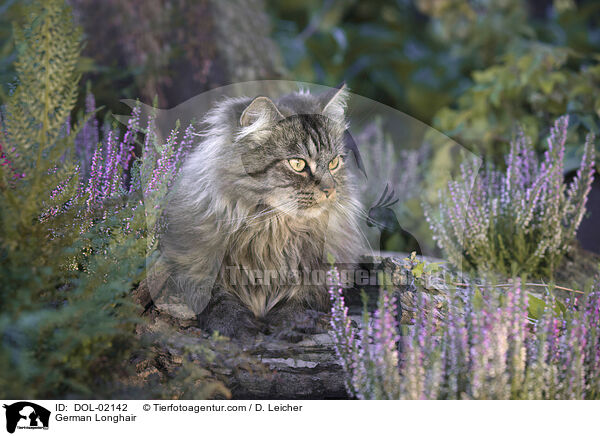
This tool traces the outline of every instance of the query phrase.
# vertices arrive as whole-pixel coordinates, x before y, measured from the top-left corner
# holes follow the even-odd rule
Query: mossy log
[[[219,358],[209,362],[202,355],[191,353],[191,359],[199,365],[204,365],[213,378],[222,382],[236,399],[312,399],[347,398],[344,382],[344,374],[336,356],[330,331],[314,334],[304,334],[296,336],[267,335],[261,334],[242,344],[232,341],[220,347]],[[186,350],[205,347],[211,336],[197,328],[195,320],[175,318],[154,306],[146,285],[142,283],[135,292],[135,297],[144,311],[145,323],[138,328],[138,333],[151,340],[155,352],[151,362],[146,362],[142,365],[141,378],[157,372],[169,378],[182,363]],[[395,290],[400,302],[402,323],[410,324],[416,305],[417,292],[406,286],[398,286]],[[400,257],[379,259],[372,263],[371,267],[382,269],[391,275],[405,274]],[[352,318],[358,322],[362,308],[362,302],[357,293],[348,294],[346,299]],[[379,291],[377,287],[366,287],[370,309],[375,306]],[[427,297],[439,300],[435,307],[441,307],[444,300],[442,289],[429,289]]]

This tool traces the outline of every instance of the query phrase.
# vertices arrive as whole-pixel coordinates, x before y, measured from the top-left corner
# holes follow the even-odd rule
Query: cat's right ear
[[[243,112],[240,118],[240,124],[242,127],[246,127],[254,123],[260,119],[268,123],[272,123],[284,119],[284,117],[278,109],[272,100],[267,97],[259,96],[254,99],[246,108]]]
[[[322,110],[322,114],[332,119],[343,122],[345,117],[345,111],[349,94],[347,86],[345,82],[342,82],[336,87],[329,90],[320,96]]]

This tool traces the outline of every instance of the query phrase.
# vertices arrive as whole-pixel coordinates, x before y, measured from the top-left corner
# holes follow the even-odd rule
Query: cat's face
[[[262,191],[261,202],[284,213],[295,216],[316,217],[335,206],[347,194],[349,179],[344,146],[344,125],[322,115],[308,114],[306,115],[293,115],[275,122],[270,128],[268,136],[258,143],[253,143],[243,154],[242,159],[248,182]]]

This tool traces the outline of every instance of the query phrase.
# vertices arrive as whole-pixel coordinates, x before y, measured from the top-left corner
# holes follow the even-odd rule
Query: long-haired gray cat
[[[184,165],[167,207],[167,229],[161,239],[161,255],[170,272],[170,286],[184,298],[206,328],[230,336],[237,336],[266,322],[270,324],[292,320],[307,309],[326,311],[329,306],[327,286],[282,279],[293,273],[308,273],[328,270],[327,255],[331,254],[337,263],[353,265],[362,249],[357,217],[358,204],[344,141],[347,90],[343,86],[321,95],[299,92],[285,95],[274,101],[266,97],[224,99],[208,113],[202,141],[193,151]],[[249,281],[243,271],[258,272],[262,277]]]

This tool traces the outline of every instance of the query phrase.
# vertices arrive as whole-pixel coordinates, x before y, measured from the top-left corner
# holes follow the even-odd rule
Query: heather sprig
[[[83,150],[94,150],[87,165],[82,161],[76,166],[66,163],[61,167],[54,167],[44,175],[45,192],[40,203],[42,210],[37,221],[46,245],[55,245],[61,256],[54,259],[55,265],[52,270],[52,287],[69,290],[68,298],[75,307],[85,304],[85,312],[93,307],[94,314],[87,313],[88,321],[74,316],[67,318],[74,327],[78,325],[93,342],[98,335],[120,336],[120,316],[129,316],[124,308],[122,315],[112,315],[113,309],[100,310],[122,304],[133,282],[140,280],[157,244],[158,225],[164,199],[192,142],[195,131],[192,125],[188,126],[182,138],[178,138],[178,126],[163,145],[158,140],[158,135],[151,136],[153,142],[145,141],[159,152],[138,157],[133,155],[135,141],[142,123],[139,106],[134,109],[124,136],[116,129],[104,129],[103,134],[93,135],[87,129],[87,135],[81,139],[78,146]],[[23,191],[29,179],[24,177],[12,186],[5,186],[3,194],[8,197]],[[33,284],[14,284],[7,273],[8,286],[17,290],[36,290]],[[144,183],[139,170],[143,166],[152,176]],[[41,317],[39,321],[42,328],[49,328],[54,321]],[[90,324],[95,322],[99,327],[98,332],[88,331]],[[87,154],[77,152],[78,159],[84,159]],[[152,128],[154,122],[148,119],[148,128]],[[95,125],[91,117],[85,123]],[[97,353],[104,352],[100,346]],[[74,361],[80,357],[70,357]]]
[[[179,168],[193,142],[196,128],[190,123],[180,140],[178,123],[164,143],[160,142],[155,125],[154,112],[145,120],[141,119],[140,104],[134,107],[123,136],[118,129],[104,127],[103,135],[99,130],[97,121],[92,117],[88,118],[76,138],[75,147],[79,163],[76,176],[72,175],[54,189],[50,198],[54,202],[45,201],[49,208],[42,216],[43,221],[52,216],[69,211],[73,213],[73,226],[78,226],[80,234],[84,234],[93,226],[103,226],[108,217],[114,217],[110,225],[114,226],[114,219],[121,220],[123,232],[130,232],[136,214],[141,214],[152,233],[156,233],[155,225],[161,212],[161,203],[175,179]],[[134,154],[136,139],[140,133],[144,134],[144,155],[138,158]],[[70,186],[77,179],[80,184],[69,199],[64,186]],[[94,96],[89,94],[86,99],[88,110],[91,114],[94,110]],[[90,156],[90,162],[85,162],[86,156]]]
[[[352,327],[334,271],[330,294],[332,298],[332,324],[335,348],[346,375],[349,395],[363,399],[600,399],[600,282],[582,299],[565,312],[558,310],[550,288],[545,296],[543,314],[535,322],[528,317],[529,294],[519,278],[513,279],[505,293],[492,286],[478,287],[471,286],[452,291],[449,295],[444,322],[437,321],[422,294],[418,300],[419,309],[412,325],[405,327],[406,334],[399,338],[394,323],[396,308],[390,293],[384,290],[380,293],[378,309],[373,318],[364,312],[361,328]]]
[[[449,182],[446,190],[439,195],[439,206],[436,212],[424,203],[426,217],[438,245],[451,263],[458,267],[480,272],[495,271],[507,276],[525,273],[536,276],[542,276],[553,272],[575,236],[585,212],[587,199],[594,176],[594,137],[590,134],[586,139],[583,156],[575,178],[568,186],[564,180],[563,170],[568,123],[568,117],[564,116],[556,120],[547,140],[547,150],[539,163],[531,141],[521,132],[513,142],[506,158],[506,168],[503,172],[490,164],[477,175],[474,162],[466,162],[461,165],[461,173],[457,180]]]
[[[15,30],[19,47],[16,65],[17,86],[3,108],[1,144],[11,166],[1,166],[0,206],[0,336],[4,338],[0,353],[0,369],[11,376],[0,379],[0,390],[7,396],[43,397],[101,395],[124,365],[124,351],[132,339],[132,309],[126,297],[129,286],[141,275],[130,250],[133,239],[118,245],[115,240],[109,247],[110,257],[101,252],[90,253],[88,264],[92,266],[84,271],[69,263],[74,254],[82,250],[81,235],[72,217],[79,209],[77,164],[72,160],[76,130],[69,127],[69,117],[77,97],[79,55],[81,47],[81,31],[75,26],[68,6],[60,0],[49,0],[33,2],[27,6],[26,25]],[[113,262],[113,258],[120,258],[120,263]]]
[[[162,202],[196,131],[190,125],[181,139],[176,132],[164,143],[152,129],[141,130],[148,120],[141,119],[139,106],[135,108],[124,133],[106,123],[100,127],[96,120],[93,94],[87,95],[85,115],[81,126],[72,125],[70,116],[77,98],[79,53],[81,48],[81,32],[75,25],[68,5],[62,0],[32,1],[27,7],[27,25],[16,31],[20,47],[16,66],[17,86],[2,109],[0,124],[0,287],[0,370],[11,377],[0,378],[0,390],[7,397],[52,398],[104,397],[142,395],[131,391],[131,355],[144,346],[135,333],[135,324],[142,322],[137,305],[131,298],[131,289],[145,277],[147,265],[153,260],[157,227],[147,220],[149,205],[145,200],[152,196],[152,216],[160,216]],[[137,141],[145,133],[146,144],[159,152],[135,157]],[[197,396],[209,395],[197,382],[202,382],[197,374],[189,377]],[[155,396],[171,395],[169,380]],[[141,171],[142,166],[151,174],[152,185],[148,187]]]
[[[392,139],[386,136],[382,120],[378,117],[372,122],[367,124],[361,132],[356,135],[355,142],[361,145],[361,158],[365,173],[370,183],[362,184],[358,187],[362,203],[367,206],[376,204],[381,192],[388,184],[394,187],[401,187],[401,189],[395,189],[395,194],[400,203],[405,203],[412,198],[416,198],[422,184],[424,164],[430,156],[431,151],[428,144],[424,144],[419,150],[405,149],[397,150]]]
[[[75,137],[75,155],[81,164],[81,168],[80,172],[83,179],[88,179],[90,172],[90,166],[93,154],[96,150],[99,142],[99,130],[98,121],[95,115],[96,109],[96,105],[94,96],[91,92],[87,92],[85,100],[85,114],[88,118],[84,123],[81,129]]]
[[[332,302],[331,323],[333,330],[336,352],[340,359],[343,369],[346,374],[356,374],[359,378],[359,373],[357,370],[357,360],[359,352],[357,345],[356,331],[348,314],[348,309],[345,305],[340,282],[339,272],[334,267],[328,271],[329,289],[330,298]],[[358,395],[358,391],[353,388],[355,384],[361,385],[364,383],[357,381],[345,379],[345,384],[347,391],[352,395]]]

